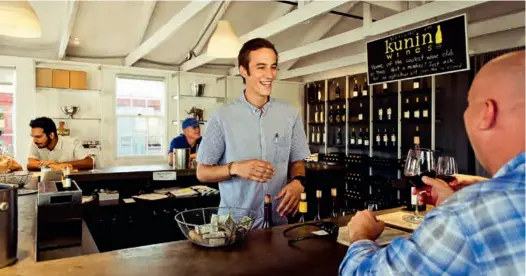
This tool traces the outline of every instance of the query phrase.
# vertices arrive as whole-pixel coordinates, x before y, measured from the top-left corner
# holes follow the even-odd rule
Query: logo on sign
[[[422,50],[427,49],[427,52],[431,52],[435,49],[440,49],[442,41],[443,41],[442,36],[441,26],[437,24],[433,41],[432,27],[429,27],[430,31],[423,34],[419,34],[418,32],[414,32],[414,36],[401,39],[397,39],[397,36],[389,38],[385,40],[385,54],[388,60],[392,59],[393,55],[397,55],[394,57],[400,57],[400,52],[405,50],[405,55],[410,55],[414,53],[419,54]],[[409,34],[405,34],[402,36],[406,36]]]

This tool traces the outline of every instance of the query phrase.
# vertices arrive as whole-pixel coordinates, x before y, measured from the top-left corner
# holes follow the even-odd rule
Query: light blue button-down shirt
[[[241,97],[234,102],[218,108],[211,117],[204,136],[198,151],[197,160],[200,164],[211,165],[222,165],[230,162],[254,159],[258,159],[273,163],[275,174],[271,180],[263,184],[237,177],[219,183],[220,197],[221,195],[220,207],[238,207],[251,209],[256,212],[257,217],[253,227],[261,227],[263,223],[264,195],[269,193],[272,197],[273,221],[275,225],[288,223],[286,217],[281,218],[276,210],[282,200],[273,199],[288,182],[288,163],[305,159],[310,153],[305,133],[300,116],[295,107],[271,97],[261,110],[247,102],[243,92]]]

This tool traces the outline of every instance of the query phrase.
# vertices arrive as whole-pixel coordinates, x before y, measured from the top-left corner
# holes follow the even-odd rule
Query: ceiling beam
[[[506,15],[469,24],[467,28],[467,34],[469,39],[481,36],[500,32],[518,28],[525,27],[524,17],[526,16],[525,10],[517,13]],[[355,59],[351,59],[347,57],[341,62],[337,62],[338,60],[321,63],[283,72],[279,74],[278,78],[280,79],[291,78],[306,75],[304,72],[310,72],[307,74],[317,73],[325,71],[353,65],[357,64]],[[366,63],[366,60],[362,61]],[[302,69],[306,68],[306,70]]]
[[[153,0],[149,1],[143,1],[142,3],[142,7],[140,12],[141,13],[137,15],[137,19],[139,22],[138,26],[140,26],[140,29],[136,31],[138,32],[140,36],[138,40],[139,45],[140,44],[142,43],[152,16],[154,10],[156,5],[156,0]]]
[[[296,77],[330,70],[343,67],[352,65],[366,62],[366,54],[364,53],[348,56],[329,61],[316,64],[295,69],[283,72],[278,74],[278,79],[288,79]]]
[[[267,38],[283,31],[309,19],[329,11],[349,1],[315,1],[301,8],[295,10],[273,21],[255,29],[244,35],[239,38],[240,42],[243,43],[255,37]],[[203,54],[184,63],[181,67],[181,71],[188,71],[208,63],[212,62],[217,58]]]
[[[75,20],[78,9],[79,3],[75,0],[71,0],[63,2],[66,6],[65,11],[66,9],[64,20],[65,18],[62,33],[60,34],[60,38],[58,47],[57,58],[58,60],[62,60],[66,54],[66,50],[68,45]]]
[[[368,36],[373,36],[377,35],[400,28],[406,27],[416,23],[434,18],[438,16],[471,7],[487,1],[463,1],[447,2],[437,1],[400,13],[396,14],[381,20],[371,23],[367,31],[362,27],[358,28],[308,44],[286,51],[280,54],[280,63],[310,55],[338,47],[344,45],[364,40]]]
[[[400,12],[404,10],[403,4],[402,1],[398,1],[393,0],[389,1],[363,1],[364,3],[368,3],[376,6],[385,8],[396,12]]]
[[[227,10],[231,2],[230,0],[225,1],[215,1],[213,8],[214,12],[211,13],[205,22],[211,22],[210,26],[202,33],[197,37],[201,37],[196,46],[193,50],[194,53],[200,53],[206,44],[209,40],[216,28],[219,21],[223,17]]]
[[[156,31],[150,38],[145,41],[125,58],[125,66],[130,66],[143,57],[149,53],[160,45],[167,39],[177,30],[185,24],[189,20],[198,13],[214,1],[192,1],[184,7],[179,13],[174,16],[163,26]]]
[[[524,10],[520,12],[506,15],[482,21],[475,22],[468,25],[468,29],[467,31],[470,38],[484,35],[499,32],[521,27],[525,27],[525,23],[524,19],[526,14]]]
[[[295,7],[296,6],[281,3],[277,3],[279,4],[272,12],[268,18],[267,23],[271,22],[287,14],[292,11]]]
[[[314,41],[317,41],[321,39],[342,20],[343,16],[336,16],[331,14],[327,14],[323,19],[318,20],[315,26],[311,28],[309,32],[304,35],[297,45],[304,45]],[[282,63],[279,66],[280,70],[285,71],[289,70],[299,59],[295,59]],[[351,2],[344,5],[341,10],[346,12],[350,12],[358,2]]]

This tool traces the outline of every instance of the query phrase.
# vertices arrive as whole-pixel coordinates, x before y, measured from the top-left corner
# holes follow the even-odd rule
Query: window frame
[[[114,102],[113,109],[115,132],[114,140],[115,144],[114,153],[115,160],[132,160],[136,159],[153,160],[164,160],[166,156],[165,152],[167,151],[167,133],[168,129],[167,125],[168,115],[168,106],[169,82],[167,77],[157,76],[129,75],[130,74],[115,74],[115,92],[113,98]],[[119,138],[120,138],[117,126],[119,118],[160,118],[162,128],[161,141],[161,150],[160,154],[129,155],[120,156],[119,151],[120,143]],[[118,79],[128,79],[148,81],[158,81],[164,84],[163,96],[161,98],[161,115],[141,114],[117,114],[118,84]],[[147,98],[129,98],[130,100],[135,99],[143,99],[147,100]],[[133,144],[133,134],[132,137],[132,146]]]

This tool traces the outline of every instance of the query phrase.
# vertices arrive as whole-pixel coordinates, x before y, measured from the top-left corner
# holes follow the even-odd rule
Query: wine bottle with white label
[[[425,96],[423,105],[423,109],[422,114],[423,118],[428,118],[429,116],[428,99],[428,98],[429,97]]]
[[[358,136],[357,140],[358,139],[357,143],[358,142],[357,144],[359,145],[363,145],[363,144],[362,130],[360,127]]]
[[[410,115],[409,102],[409,98],[406,98],[405,104],[404,119],[410,119]]]
[[[413,118],[418,119],[420,118],[420,108],[419,97],[416,97],[414,108],[413,114]]]
[[[382,87],[382,91],[385,93],[389,92],[388,91],[388,84],[387,83],[383,83]]]
[[[369,132],[367,127],[365,132],[364,139],[364,146],[369,146]]]
[[[381,140],[380,131],[381,130],[377,129],[377,133],[375,138],[376,144],[379,148],[381,145]]]
[[[388,106],[387,111],[387,120],[391,120],[392,111],[391,106]]]
[[[383,118],[383,111],[384,111],[382,106],[380,105],[379,109],[378,110],[378,119],[380,122]]]
[[[341,90],[339,86],[339,83],[336,83],[335,93],[335,97],[336,99],[340,99],[341,97]]]
[[[418,126],[416,126],[416,130],[413,138],[414,147],[416,148],[420,148],[420,131]]]
[[[331,124],[334,120],[334,116],[333,107],[331,104],[330,109],[328,115],[329,124],[330,122]]]
[[[320,129],[318,125],[316,133],[316,143],[319,143],[317,144],[321,143]]]
[[[316,143],[316,131],[315,127],[312,128],[311,137],[311,143]]]
[[[359,90],[356,78],[354,80],[354,84],[353,88],[352,97],[358,97],[359,92],[358,92]]]
[[[324,123],[325,118],[324,117],[325,113],[324,115],[324,108],[322,105],[320,108],[320,115],[318,116],[320,116],[319,120],[320,118],[320,123]]]
[[[315,107],[314,121],[315,123],[319,123],[320,122],[319,117],[319,112],[317,104]]]
[[[342,109],[341,112],[341,120],[342,122],[346,122],[346,105],[344,104]]]
[[[396,147],[396,135],[394,127],[391,135],[391,143],[393,147]]]
[[[419,90],[420,88],[420,80],[418,79],[414,79],[413,82],[413,90]]]
[[[360,103],[359,112],[358,116],[358,120],[361,121],[363,120],[363,106],[361,102]]]
[[[384,128],[383,140],[385,148],[386,147],[388,146],[389,138],[387,132],[386,128],[385,130]]]
[[[350,143],[351,145],[355,145],[356,143],[356,137],[355,130],[353,127],[352,130],[350,138]]]
[[[368,94],[369,87],[367,82],[367,78],[364,78],[364,83],[362,87],[362,96],[366,97]]]

